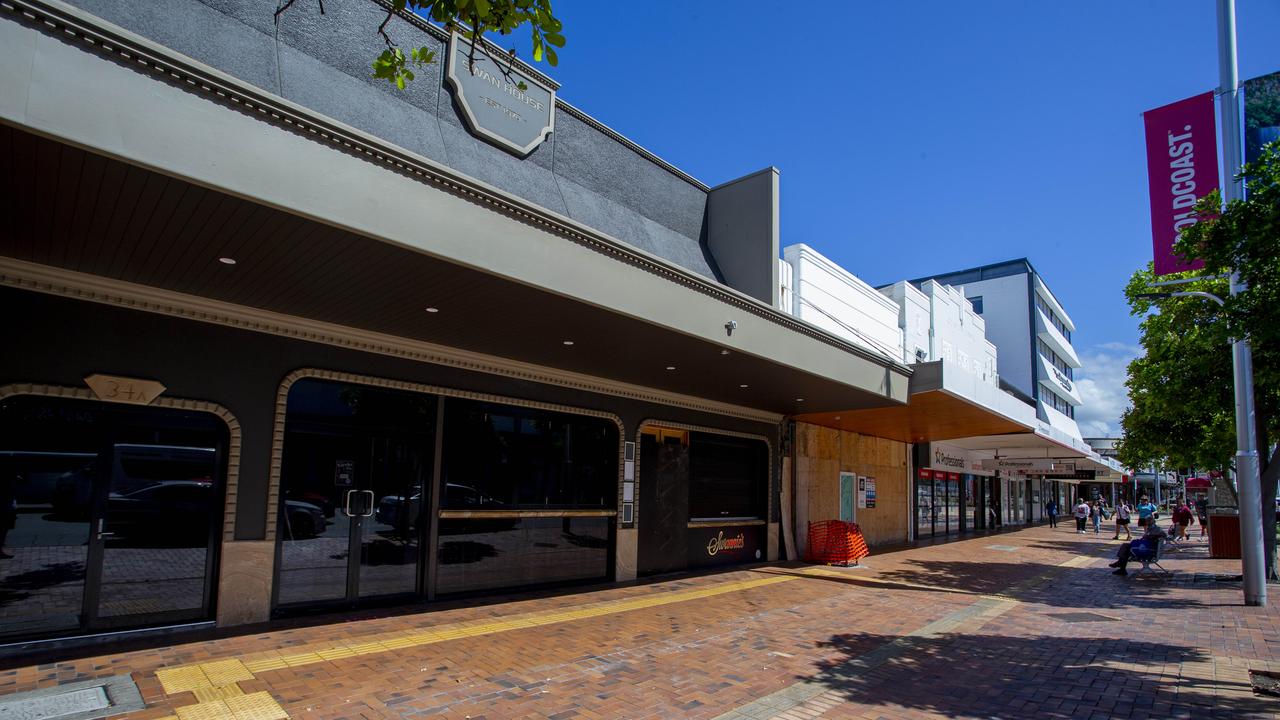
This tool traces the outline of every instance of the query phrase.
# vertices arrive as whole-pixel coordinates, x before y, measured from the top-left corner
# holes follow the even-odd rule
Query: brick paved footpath
[[[1168,554],[1173,579],[1114,577],[1106,566],[1117,547],[1108,537],[1080,536],[1069,529],[1035,529],[872,555],[862,569],[778,565],[587,592],[518,597],[485,605],[444,605],[432,612],[337,618],[247,635],[0,670],[0,695],[130,672],[148,706],[127,718],[533,718],[919,718],[1280,718],[1280,700],[1251,693],[1248,669],[1280,669],[1280,587],[1272,586],[1270,609],[1243,608],[1239,582],[1218,581],[1215,574],[1238,572],[1239,562],[1210,560],[1201,543]]]

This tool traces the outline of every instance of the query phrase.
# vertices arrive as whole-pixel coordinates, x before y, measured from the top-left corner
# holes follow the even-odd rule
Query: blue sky
[[[1079,327],[1073,341],[1087,362],[1081,388],[1094,398],[1081,423],[1113,424],[1123,402],[1123,369],[1137,342],[1137,320],[1129,316],[1120,290],[1132,271],[1151,258],[1141,112],[1217,87],[1216,12],[1213,0],[1099,0],[1092,2],[907,1],[798,4],[749,0],[617,3],[588,0],[555,0],[569,42],[550,74],[562,83],[561,96],[711,186],[773,164],[781,170],[783,245],[806,242],[874,285],[1026,255],[1040,271]],[[1241,79],[1280,70],[1280,1],[1237,0]]]

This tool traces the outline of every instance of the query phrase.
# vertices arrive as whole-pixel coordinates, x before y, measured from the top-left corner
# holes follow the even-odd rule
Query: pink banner
[[[1194,223],[1193,206],[1201,198],[1219,187],[1216,132],[1213,92],[1203,94],[1149,111],[1144,114],[1154,252],[1154,264],[1156,276],[1203,268],[1202,260],[1189,264],[1173,253],[1173,246],[1181,229]]]

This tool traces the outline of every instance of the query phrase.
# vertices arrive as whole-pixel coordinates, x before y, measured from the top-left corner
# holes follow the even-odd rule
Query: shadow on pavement
[[[1041,720],[1070,720],[1093,717],[1273,718],[1280,707],[1276,700],[1250,694],[1214,695],[1214,680],[1182,676],[1172,667],[1166,675],[1160,671],[1175,664],[1210,660],[1210,654],[1196,647],[1113,638],[1072,640],[1068,637],[1018,637],[962,634],[904,638],[866,633],[836,634],[821,646],[838,650],[841,656],[818,665],[815,675],[797,679],[822,684],[842,694],[849,702],[875,706],[893,706],[950,717],[1037,718]],[[873,664],[858,657],[896,640],[895,652],[876,651]],[[1219,688],[1250,692],[1249,683],[1217,681]]]
[[[1170,598],[1170,583],[1166,579],[1113,576],[1109,567],[1085,568],[1066,568],[1056,565],[1031,562],[924,560],[907,560],[907,568],[883,571],[877,575],[878,580],[899,583],[899,587],[910,590],[921,589],[910,585],[922,585],[941,590],[986,594],[1004,593],[1014,588],[1017,599],[1059,607],[1084,608],[1105,608],[1135,606],[1167,609],[1205,607],[1193,598]],[[1041,573],[1051,574],[1052,582],[1032,589],[1018,589],[1017,584]],[[869,586],[885,587],[883,582],[864,582]],[[1098,556],[1107,560],[1112,556]],[[1136,562],[1130,569],[1136,569]]]

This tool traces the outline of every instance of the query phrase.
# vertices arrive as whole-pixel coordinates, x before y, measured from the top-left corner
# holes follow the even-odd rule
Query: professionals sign
[[[1096,479],[1096,473],[1092,470],[1076,470],[1068,472],[1062,472],[1056,471],[1044,474],[1041,479],[1050,480],[1092,480]]]
[[[447,78],[469,129],[481,138],[523,157],[532,152],[554,129],[555,105],[555,89],[514,65],[497,62],[486,53],[476,50],[474,68],[470,66],[471,42],[456,32],[451,35],[447,66]]]
[[[1209,92],[1144,113],[1155,274],[1162,275],[1203,268],[1203,261],[1187,263],[1172,251],[1182,229],[1195,223],[1193,207],[1198,200],[1219,187],[1213,93]]]
[[[981,458],[971,450],[939,442],[919,443],[918,447],[923,446],[925,451],[918,461],[924,465],[937,469],[956,471],[968,474],[990,475],[994,472],[983,467]]]
[[[1035,458],[996,458],[981,460],[983,468],[990,470],[999,470],[1008,472],[1031,473],[1049,472],[1055,469],[1055,463],[1053,459]]]

